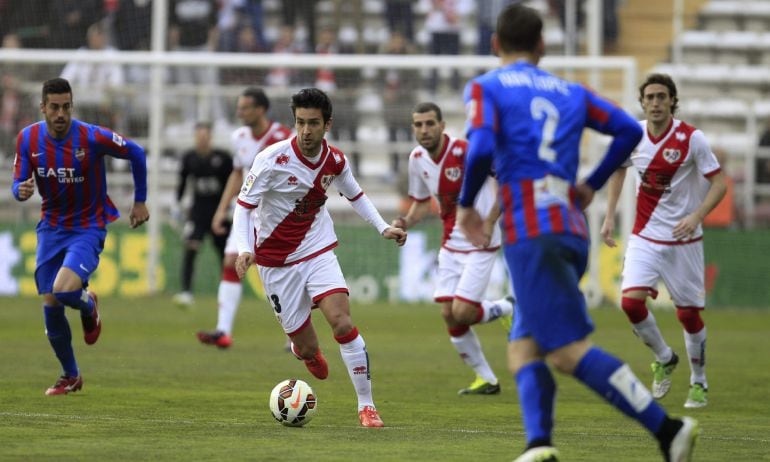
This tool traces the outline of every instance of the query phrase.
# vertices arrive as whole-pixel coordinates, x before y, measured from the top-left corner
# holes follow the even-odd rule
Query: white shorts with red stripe
[[[332,250],[315,257],[292,265],[280,267],[268,267],[258,266],[259,273],[267,296],[278,321],[286,333],[291,336],[301,330],[310,319],[311,308],[326,296],[337,292],[349,293],[346,283],[336,256]]]
[[[657,295],[657,283],[662,279],[675,305],[681,307],[693,307],[702,308],[705,304],[705,270],[703,246],[702,240],[681,244],[662,244],[649,241],[636,235],[631,235],[625,255],[622,277],[622,293],[634,290],[646,290],[654,299]]]
[[[452,252],[442,247],[438,255],[438,268],[434,301],[449,301],[456,297],[475,303],[480,303],[487,288],[496,258],[497,251]]]

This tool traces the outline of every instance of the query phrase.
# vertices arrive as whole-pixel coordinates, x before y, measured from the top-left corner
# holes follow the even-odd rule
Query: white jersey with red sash
[[[331,218],[325,204],[327,197],[327,189],[333,184],[338,191],[350,201],[354,201],[363,195],[363,191],[355,179],[344,155],[340,150],[324,141],[318,158],[311,160],[301,154],[296,142],[296,137],[274,144],[261,152],[255,159],[238,197],[238,205],[254,210],[258,216],[254,252],[257,265],[273,267],[285,266],[312,258],[337,247],[337,239]]]
[[[637,205],[636,218],[632,232],[647,240],[659,243],[683,243],[672,238],[672,230],[677,223],[700,206],[709,188],[709,182],[705,179],[720,172],[720,165],[710,148],[703,133],[694,127],[678,119],[672,119],[671,124],[661,136],[653,138],[647,130],[647,121],[640,121],[645,134],[625,166],[632,165],[637,169]],[[689,241],[702,239],[702,229],[700,225]]]

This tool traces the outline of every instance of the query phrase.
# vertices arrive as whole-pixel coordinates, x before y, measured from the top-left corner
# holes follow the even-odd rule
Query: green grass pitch
[[[238,314],[233,347],[226,352],[198,344],[194,331],[215,326],[215,300],[202,298],[187,312],[172,305],[167,296],[135,299],[101,298],[104,329],[97,345],[85,346],[77,313],[67,310],[85,383],[82,391],[65,396],[47,397],[43,394],[60,370],[45,337],[39,300],[0,298],[0,460],[77,460],[432,461],[502,461],[514,459],[523,449],[524,439],[514,382],[505,367],[505,334],[498,324],[476,327],[486,353],[504,388],[499,396],[456,396],[473,378],[472,372],[462,364],[450,344],[436,305],[379,304],[353,306],[353,318],[364,336],[370,356],[375,401],[387,427],[383,429],[362,429],[357,422],[355,394],[327,325],[318,312],[313,315],[330,368],[330,377],[322,382],[309,375],[303,364],[282,350],[284,337],[267,304],[247,296]],[[701,422],[702,432],[694,461],[770,461],[770,311],[710,310],[704,316],[709,330],[708,357],[710,404],[705,409],[687,411]],[[569,377],[557,376],[559,387],[554,440],[566,461],[661,461],[654,438]],[[623,314],[610,308],[591,312],[598,328],[593,340],[628,362],[643,381],[649,383],[651,354],[632,334]],[[317,416],[304,428],[285,428],[272,419],[266,402],[274,384],[291,377],[301,378],[312,385],[319,400]],[[673,387],[663,403],[673,415],[682,415],[689,373],[685,363],[676,372]],[[682,334],[673,312],[657,312],[657,319],[671,345],[684,356]]]

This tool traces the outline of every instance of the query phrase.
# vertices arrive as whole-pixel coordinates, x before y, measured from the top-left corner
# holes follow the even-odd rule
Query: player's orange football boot
[[[312,375],[321,380],[327,379],[328,375],[328,365],[320,349],[318,349],[313,359],[304,360],[305,365]]]
[[[221,349],[225,349],[229,348],[232,344],[232,337],[228,335],[221,331],[205,332],[207,331],[199,331],[196,335],[200,342],[205,344],[212,345],[216,346]]]
[[[364,406],[362,410],[359,413],[359,418],[360,422],[363,427],[368,427],[373,428],[384,427],[384,424],[375,408],[371,406]]]

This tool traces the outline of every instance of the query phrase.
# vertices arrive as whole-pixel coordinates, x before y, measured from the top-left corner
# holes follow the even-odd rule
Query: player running
[[[61,78],[54,78],[43,83],[40,108],[45,120],[25,127],[17,136],[12,192],[17,201],[26,201],[34,194],[35,184],[42,199],[41,219],[37,226],[37,245],[35,279],[38,293],[42,295],[46,335],[62,368],[62,375],[44,394],[59,395],[81,390],[83,382],[72,345],[72,334],[65,313],[65,305],[79,311],[85,343],[91,345],[97,342],[102,328],[97,295],[87,289],[90,277],[97,268],[106,237],[106,225],[118,219],[119,212],[107,194],[105,155],[130,161],[134,185],[134,202],[129,214],[130,226],[135,229],[150,218],[145,203],[147,198],[146,163],[145,153],[142,147],[107,128],[99,127],[72,118],[73,96],[69,82]]]
[[[672,375],[679,361],[678,357],[665,341],[653,315],[646,307],[646,297],[656,298],[658,280],[663,279],[676,308],[676,315],[684,330],[685,347],[691,372],[689,392],[684,408],[706,407],[708,387],[705,371],[706,328],[700,314],[705,306],[705,274],[702,221],[724,196],[727,188],[724,174],[703,133],[694,127],[674,117],[678,102],[676,85],[669,75],[651,74],[641,86],[639,99],[647,119],[640,122],[645,134],[629,160],[610,178],[606,217],[600,232],[607,246],[614,247],[614,216],[628,166],[633,165],[638,173],[636,218],[624,259],[621,304],[637,336],[654,352],[652,394],[657,399],[663,398],[670,389]]]
[[[262,89],[250,87],[242,92],[237,101],[237,116],[244,125],[233,132],[231,139],[234,151],[233,167],[211,223],[212,230],[217,235],[226,235],[229,231],[229,216],[233,201],[237,197],[239,189],[257,154],[265,148],[273,144],[286,139],[290,136],[291,130],[278,122],[270,120],[267,115],[271,103]],[[237,251],[234,238],[231,232],[227,240],[221,279],[218,290],[218,319],[215,331],[198,331],[197,336],[202,343],[216,346],[223,349],[231,346],[233,324],[242,296],[242,283],[235,270]]]
[[[484,247],[477,247],[470,243],[455,222],[457,202],[461,186],[467,142],[447,135],[441,109],[434,103],[425,102],[417,104],[412,112],[413,132],[419,144],[410,154],[408,167],[409,195],[413,201],[406,215],[390,223],[405,230],[418,222],[431,211],[431,196],[435,197],[439,204],[443,227],[442,244],[438,257],[438,280],[433,299],[442,306],[442,316],[447,326],[451,342],[464,362],[477,373],[474,382],[459,391],[460,395],[474,394],[487,395],[500,393],[500,384],[485,356],[478,337],[471,326],[478,323],[485,323],[500,319],[506,320],[508,329],[513,309],[512,296],[496,301],[481,300],[486,290],[500,244],[500,229],[496,225],[498,213],[490,214],[496,208],[495,181],[490,177],[485,184],[475,204],[481,216],[492,219],[486,224],[491,241]]]
[[[243,277],[250,265],[255,263],[279,323],[292,341],[292,351],[316,378],[323,380],[328,376],[328,365],[320,349],[316,332],[311,321],[311,309],[316,306],[325,317],[330,326],[358,398],[358,412],[361,425],[365,427],[382,427],[383,423],[373,403],[368,354],[364,340],[351,320],[347,285],[333,250],[338,243],[331,217],[325,206],[328,188],[333,185],[351,204],[354,210],[384,237],[403,245],[406,240],[406,232],[387,224],[356,181],[346,157],[340,150],[326,142],[325,135],[332,125],[332,103],[321,89],[304,89],[293,95],[291,108],[295,118],[296,136],[267,148],[257,155],[239,194],[233,220],[233,233],[239,254],[236,264],[239,277]],[[250,219],[252,213],[259,216],[254,220]]]

